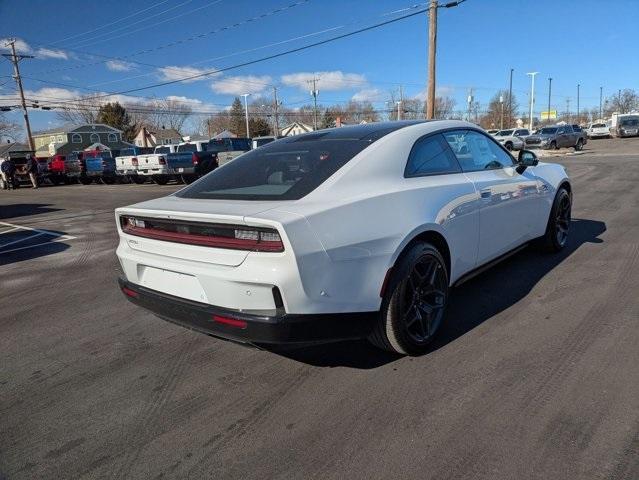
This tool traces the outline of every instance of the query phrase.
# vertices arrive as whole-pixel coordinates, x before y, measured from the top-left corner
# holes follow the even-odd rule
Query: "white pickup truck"
[[[506,149],[510,151],[515,150],[520,150],[524,148],[524,138],[530,135],[530,130],[523,128],[517,128],[515,129],[510,129],[502,130],[494,134],[494,138],[502,144]]]
[[[130,148],[122,149],[119,155],[115,158],[116,168],[116,175],[128,178],[131,181],[135,183],[141,184],[146,181],[147,177],[139,176],[138,172],[139,156],[152,153],[153,149],[149,147],[136,147]]]

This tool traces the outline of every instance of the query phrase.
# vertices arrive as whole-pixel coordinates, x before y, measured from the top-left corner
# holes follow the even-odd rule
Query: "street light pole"
[[[512,89],[513,75],[514,69],[510,68],[510,81],[509,90],[508,105],[509,127],[513,126],[512,125]]]
[[[501,108],[500,128],[500,130],[503,130],[504,128],[504,100],[503,95],[500,95],[499,99]]]
[[[250,94],[251,93],[247,93],[242,95],[244,97],[245,109],[246,132],[247,139],[248,138],[250,138],[249,126],[248,107],[247,102],[247,98]]]
[[[551,102],[551,92],[552,82],[552,78],[548,78],[549,82],[548,99],[548,105],[547,120],[550,120]]]
[[[600,86],[600,96],[599,113],[599,120],[602,120],[602,104],[603,88],[604,87]]]
[[[540,72],[530,72],[526,75],[530,75],[532,79],[531,88],[530,105],[529,124],[529,128],[532,132],[533,126],[533,119],[534,97],[534,90],[535,76]]]
[[[576,123],[579,124],[580,124],[580,84],[578,84],[577,87],[577,118]]]

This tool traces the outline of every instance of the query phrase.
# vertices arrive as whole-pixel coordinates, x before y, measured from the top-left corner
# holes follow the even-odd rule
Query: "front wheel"
[[[579,139],[574,147],[574,150],[577,151],[581,151],[583,148],[583,140],[581,139]]]
[[[513,144],[514,143],[508,142],[505,144],[505,148],[509,151],[512,151],[514,147]]]
[[[539,239],[537,243],[544,250],[548,252],[558,252],[564,248],[567,243],[571,220],[572,196],[565,187],[561,187],[556,194],[549,217],[545,234]]]
[[[552,150],[556,150],[558,149],[557,144],[555,141],[552,141],[550,144],[550,149]]]
[[[380,348],[403,355],[419,355],[425,353],[443,321],[449,293],[448,274],[445,261],[439,251],[429,243],[417,242],[399,260],[393,268],[390,280],[387,285],[377,323],[369,338],[372,343]]]
[[[153,175],[152,177],[152,181],[158,185],[165,185],[168,183],[169,179],[168,177],[163,176]]]

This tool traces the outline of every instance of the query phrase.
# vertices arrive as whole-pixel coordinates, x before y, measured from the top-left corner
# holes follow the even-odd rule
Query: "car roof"
[[[316,131],[280,139],[287,142],[300,142],[320,139],[325,140],[337,139],[366,140],[372,138],[378,138],[394,131],[413,125],[431,122],[435,122],[435,120],[406,120],[402,121],[396,121],[380,122],[340,127]]]

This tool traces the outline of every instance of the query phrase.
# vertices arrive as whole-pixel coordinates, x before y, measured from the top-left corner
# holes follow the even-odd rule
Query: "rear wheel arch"
[[[446,267],[450,278],[451,272],[451,258],[450,249],[447,240],[441,233],[431,229],[414,234],[404,245],[394,259],[392,266],[395,266],[407,252],[411,249],[413,245],[419,242],[424,242],[429,243],[435,247],[442,255],[446,263]]]

